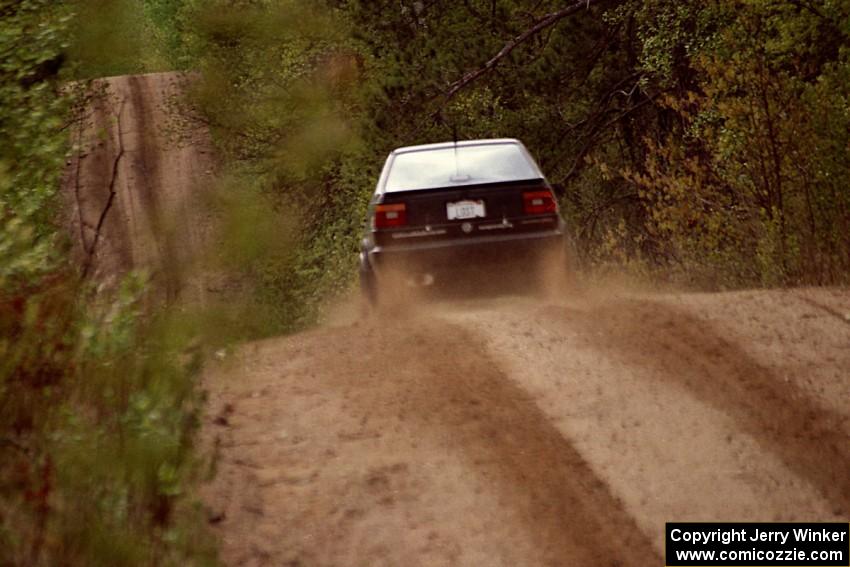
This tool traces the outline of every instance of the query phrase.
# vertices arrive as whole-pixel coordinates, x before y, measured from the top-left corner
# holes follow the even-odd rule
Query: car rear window
[[[388,192],[430,188],[459,186],[486,183],[537,179],[542,177],[540,173],[518,144],[502,144],[463,145],[436,149],[413,150],[396,154],[393,159],[384,190]]]

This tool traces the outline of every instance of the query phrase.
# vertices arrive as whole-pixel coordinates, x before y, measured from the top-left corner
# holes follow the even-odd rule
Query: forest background
[[[356,253],[366,207],[385,154],[397,146],[462,138],[517,137],[527,145],[551,180],[567,187],[561,206],[588,270],[624,272],[657,283],[697,289],[848,284],[850,272],[850,0],[314,0],[1,0],[0,9],[0,480],[0,565],[214,564],[216,560],[192,489],[211,471],[194,446],[201,399],[197,378],[205,353],[230,341],[302,329],[318,320],[329,300],[350,291],[356,275]],[[245,290],[251,321],[188,350],[204,335],[205,317],[177,321],[167,313],[142,313],[143,275],[131,274],[111,297],[96,296],[71,261],[58,219],[60,175],[73,147],[69,133],[80,118],[90,80],[98,77],[179,69],[197,77],[188,101],[213,134],[222,169],[215,193],[227,215],[224,241],[233,243],[230,268],[251,285]]]

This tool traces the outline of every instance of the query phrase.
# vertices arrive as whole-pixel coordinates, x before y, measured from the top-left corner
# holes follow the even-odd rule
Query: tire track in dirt
[[[252,487],[262,493],[254,497],[267,503],[269,508],[309,508],[299,522],[286,526],[292,539],[300,540],[298,558],[316,564],[409,564],[648,565],[662,562],[650,543],[601,480],[523,390],[505,376],[478,337],[461,328],[421,316],[399,322],[377,321],[351,328],[325,330],[298,337],[298,351],[284,340],[264,344],[262,350],[239,362],[238,381],[251,380],[251,388],[270,387],[262,401],[244,395],[244,384],[213,393],[214,407],[232,406],[234,429],[221,454],[221,473],[210,489],[212,506],[222,486],[229,485],[231,495]],[[337,468],[348,470],[337,497],[354,502],[360,497],[350,482],[376,468],[392,446],[395,454],[407,456],[407,462],[392,465],[411,469],[429,477],[413,492],[394,480],[395,500],[405,502],[406,520],[390,515],[355,517],[330,534],[303,533],[300,524],[332,526],[334,511],[316,497],[316,491],[335,491],[318,467],[316,483],[279,501],[234,462],[253,462],[258,466],[297,469],[303,461],[270,463],[241,431],[256,420],[239,416],[260,411],[274,420],[264,425],[271,430],[296,427],[299,417],[291,415],[307,386],[317,398],[338,396],[346,401],[331,415],[312,416],[302,411],[300,419],[317,425],[324,419],[324,431],[299,423],[309,445],[320,445],[332,422],[351,412],[354,423],[369,423],[379,450],[360,452],[350,457],[354,462],[336,463]],[[351,555],[357,531],[374,522],[373,529],[390,530],[389,523],[430,516],[453,527],[440,537],[452,540],[453,555],[438,559],[425,553],[403,555],[405,549],[384,549],[376,555]],[[461,484],[466,484],[475,502],[456,511],[465,516],[440,519],[463,495],[450,493],[436,494],[449,467],[433,469],[415,465],[449,457],[462,463]],[[251,557],[259,564],[279,564],[292,554],[292,545],[265,537],[258,545],[264,552]],[[246,513],[231,503],[219,528],[224,535],[246,522]],[[223,550],[225,559],[236,563],[251,555],[236,542]],[[371,435],[354,432],[340,438],[371,444]],[[526,556],[507,560],[505,546],[528,550]],[[276,360],[283,364],[285,374],[276,381],[268,371]],[[475,527],[482,517],[492,526],[493,535]],[[209,384],[223,384],[224,376],[213,376]],[[494,494],[492,501],[477,495]]]
[[[192,289],[194,299],[202,299],[204,286],[189,275],[188,268],[200,255],[202,247],[209,244],[212,228],[201,206],[201,195],[208,190],[214,163],[208,134],[182,102],[189,78],[181,73],[155,73],[146,75],[113,77],[93,81],[89,89],[90,102],[74,136],[78,149],[67,165],[62,187],[71,213],[66,220],[69,234],[80,236],[72,245],[86,274],[99,283],[113,286],[131,270],[146,270],[152,275],[155,293],[170,305],[187,287]]]
[[[276,564],[283,558],[296,564],[334,565],[353,562],[374,565],[636,565],[661,564],[664,521],[839,521],[847,516],[848,413],[824,394],[848,392],[841,335],[846,326],[810,310],[791,306],[764,318],[756,315],[787,300],[783,293],[659,296],[616,295],[600,290],[556,306],[525,298],[443,302],[388,312],[377,318],[250,346],[225,373],[211,376],[213,408],[235,408],[221,453],[222,473],[210,488],[209,503],[219,506],[225,559],[230,563]],[[266,430],[298,431],[292,445],[267,435]],[[245,495],[264,504],[260,513],[239,510]],[[778,334],[771,329],[796,324],[808,331]],[[718,312],[717,326],[705,318],[706,310]],[[228,373],[235,385],[223,386]]]
[[[815,300],[802,294],[798,294],[797,297],[799,300],[828,314],[835,318],[836,320],[850,326],[850,313],[843,313],[828,305]]]
[[[160,149],[154,104],[162,104],[161,97],[149,89],[147,82],[138,76],[129,76],[124,84],[117,86],[131,102],[128,113],[133,127],[124,135],[134,141],[127,174],[134,190],[124,198],[125,207],[132,212],[130,219],[136,227],[135,232],[140,242],[136,245],[137,265],[154,267],[165,274],[160,283],[168,302],[174,299],[177,282],[170,269],[174,252],[169,250],[169,240],[162,226],[164,221],[163,197],[158,194],[161,190]]]
[[[538,299],[512,297],[494,301],[474,301],[436,306],[437,316],[480,333],[511,379],[527,392],[623,504],[626,511],[654,543],[657,552],[664,553],[663,524],[672,521],[842,521],[836,505],[806,479],[785,465],[772,446],[741,427],[741,423],[722,408],[706,403],[681,382],[658,378],[658,345],[651,341],[632,357],[620,356],[605,334],[586,323],[618,325],[609,316],[608,310],[630,308],[617,289],[576,295],[562,305],[542,305]],[[706,317],[724,324],[725,336],[737,341],[750,354],[768,358],[771,374],[796,383],[823,407],[844,411],[823,394],[849,391],[850,384],[838,371],[846,359],[836,325],[827,317],[814,318],[810,310],[791,307],[762,316],[764,305],[787,305],[783,294],[762,291],[737,294],[655,296],[651,299],[675,304],[698,317]],[[807,333],[793,332],[777,336],[770,325],[783,325],[800,323]],[[712,380],[697,368],[689,369],[698,379]],[[641,340],[639,331],[631,328],[632,340]]]
[[[120,119],[123,109],[121,101],[107,95],[101,83],[95,82],[92,91],[91,112],[75,134],[77,149],[67,166],[63,185],[70,188],[67,192],[68,210],[74,212],[66,222],[73,227],[69,232],[79,235],[79,240],[73,243],[80,265],[85,267],[85,272],[118,272],[128,271],[132,264],[132,253],[127,227],[122,223],[115,223],[109,213],[114,201],[114,190],[118,180],[119,172],[117,168],[122,147]],[[111,254],[104,253],[103,249],[108,246],[114,247]],[[110,237],[101,239],[108,232]]]
[[[461,433],[464,454],[481,456],[478,467],[498,471],[506,491],[521,486],[516,505],[521,509],[541,549],[546,549],[550,564],[558,566],[569,553],[563,546],[581,549],[584,553],[578,559],[578,564],[643,565],[659,561],[648,541],[573,446],[565,439],[540,410],[533,400],[499,369],[482,341],[468,332],[445,325],[431,329],[443,344],[434,345],[437,354],[426,352],[415,353],[438,382],[430,384],[433,391],[421,396],[430,402],[424,406],[425,411],[445,414],[443,423],[455,431],[463,431],[463,426],[477,421],[466,439]],[[441,403],[447,394],[449,402],[447,406]]]
[[[757,363],[731,338],[714,331],[709,323],[661,302],[634,299],[620,301],[587,312],[571,309],[548,310],[546,316],[577,325],[598,336],[597,348],[630,364],[650,365],[658,379],[684,385],[699,399],[734,418],[743,430],[762,442],[792,470],[815,486],[835,507],[834,514],[850,517],[850,438],[848,434],[849,418],[816,403],[791,382],[773,374],[769,369]]]

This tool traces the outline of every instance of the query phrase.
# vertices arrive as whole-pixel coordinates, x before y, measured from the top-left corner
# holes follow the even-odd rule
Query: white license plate
[[[464,200],[447,204],[447,217],[449,220],[460,219],[482,218],[486,216],[485,206],[483,200]]]

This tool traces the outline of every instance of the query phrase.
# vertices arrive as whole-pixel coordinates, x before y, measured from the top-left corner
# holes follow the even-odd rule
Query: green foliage
[[[0,31],[0,162],[0,243],[0,290],[10,293],[27,285],[32,279],[49,271],[54,265],[51,219],[54,213],[52,199],[56,189],[64,158],[67,134],[62,131],[69,99],[58,95],[59,84],[57,74],[67,42],[67,33],[70,17],[65,9],[49,1],[28,0],[5,15]]]
[[[170,0],[64,0],[61,4],[68,6],[73,14],[72,24],[73,34],[67,51],[69,58],[73,63],[73,71],[76,78],[87,79],[182,68],[185,61],[175,49],[179,39],[179,21],[176,4]]]
[[[384,155],[396,146],[461,137],[520,137],[530,148],[552,180],[570,187],[562,208],[585,256],[598,262],[637,263],[685,282],[706,287],[847,281],[847,192],[840,180],[846,178],[848,2],[791,3],[780,0],[604,0],[520,44],[491,72],[446,102],[443,96],[451,83],[484,63],[543,14],[562,8],[564,3],[515,0],[421,3],[349,0],[310,2],[303,0],[145,0],[136,11],[148,36],[156,37],[157,57],[173,66],[200,70],[203,79],[194,95],[231,167],[246,200],[282,214],[233,240],[253,244],[230,256],[246,258],[243,270],[264,312],[274,314],[268,331],[297,328],[315,319],[324,299],[351,286],[363,213]],[[292,252],[262,254],[287,238],[297,222]]]
[[[836,181],[847,176],[848,87],[848,37],[846,23],[850,7],[847,2],[812,3],[807,9],[784,2],[755,0],[747,2],[717,1],[690,9],[691,20],[714,21],[712,37],[703,36],[676,69],[664,69],[665,77],[689,76],[687,87],[666,97],[664,104],[678,119],[683,128],[672,132],[659,144],[649,146],[647,177],[635,179],[649,201],[653,221],[647,227],[665,239],[665,254],[676,257],[683,272],[696,280],[723,280],[728,286],[743,283],[773,285],[808,283],[820,284],[847,281],[850,265],[847,228],[850,197],[845,184]],[[652,23],[648,37],[667,36],[670,22],[662,18]],[[643,47],[651,60],[658,44],[646,40]]]
[[[3,365],[2,386],[4,459],[0,471],[4,513],[0,518],[0,539],[4,540],[4,564],[21,565],[85,565],[214,564],[214,551],[205,539],[201,514],[191,506],[185,490],[197,480],[199,462],[192,449],[201,404],[194,384],[199,366],[198,353],[183,352],[185,340],[168,320],[141,325],[139,298],[145,282],[129,279],[113,302],[78,304],[75,285],[53,286],[47,292],[29,296],[17,331],[4,337],[4,349],[14,357],[14,363]]]
[[[362,210],[360,196],[334,190],[331,172],[338,171],[343,157],[357,152],[360,146],[355,121],[358,62],[343,18],[319,4],[301,1],[244,2],[220,0],[213,2],[172,2],[177,21],[193,23],[182,28],[181,43],[174,48],[172,57],[185,57],[203,74],[191,97],[208,121],[213,137],[228,166],[212,205],[223,214],[227,245],[221,254],[228,271],[237,271],[254,297],[244,306],[252,316],[263,313],[258,328],[268,333],[293,329],[315,319],[320,298],[350,276],[350,256],[339,252],[339,241],[325,232],[350,223],[339,219],[353,202]],[[347,265],[329,270],[329,257],[344,257]]]
[[[299,328],[318,318],[323,302],[352,286],[362,219],[384,157],[393,147],[460,137],[520,137],[554,181],[568,184],[562,209],[586,256],[598,264],[704,287],[847,283],[850,278],[850,0],[601,0],[521,43],[478,80],[446,99],[451,84],[484,63],[563,2],[552,0],[470,0],[463,2],[399,2],[395,0],[25,0],[0,4],[0,450],[0,546],[3,564],[205,564],[213,559],[190,498],[199,463],[192,448],[199,404],[195,382],[200,350],[186,347],[206,327],[208,344]],[[214,266],[240,279],[247,296],[223,307],[185,315],[180,321],[138,313],[143,284],[132,279],[118,296],[94,301],[69,267],[57,232],[57,195],[78,90],[67,80],[174,68],[200,72],[193,99],[209,125],[227,168],[209,205],[222,213],[223,246]]]
[[[68,263],[57,218],[61,215],[57,191],[65,162],[81,85],[67,83],[67,78],[136,68],[132,51],[109,53],[113,58],[100,58],[98,49],[116,49],[114,44],[83,45],[82,41],[101,41],[100,32],[116,35],[104,18],[125,14],[103,2],[83,4],[47,0],[26,0],[0,3],[0,306],[0,565],[163,565],[214,564],[215,554],[203,529],[203,517],[191,503],[198,462],[193,446],[200,401],[195,383],[199,361],[197,352],[184,352],[188,334],[169,322],[141,316],[138,301],[145,284],[131,277],[116,297],[94,297]]]
[[[173,0],[169,4],[183,36],[173,51],[204,74],[196,96],[227,158],[238,168],[240,181],[267,200],[268,206],[293,212],[301,235],[292,254],[255,265],[251,273],[257,295],[287,330],[314,320],[324,299],[351,286],[364,210],[385,154],[397,146],[463,137],[519,137],[531,148],[552,180],[570,187],[562,208],[587,258],[634,266],[705,287],[847,281],[847,192],[840,180],[846,178],[847,2],[816,2],[803,5],[776,0],[610,0],[598,2],[516,47],[493,71],[446,102],[444,95],[450,84],[480,66],[545,13],[562,8],[564,3],[515,0],[419,3],[384,0],[340,0],[331,2],[219,0],[213,3]]]
[[[571,158],[587,140],[563,136],[551,126],[568,117],[578,122],[593,105],[584,99],[575,108],[565,105],[570,91],[592,94],[610,85],[612,78],[603,68],[587,69],[586,63],[572,56],[602,28],[601,24],[567,26],[516,50],[497,79],[465,92],[439,110],[439,94],[448,83],[483,62],[526,27],[528,6],[523,2],[497,2],[493,12],[489,1],[432,7],[402,6],[392,2],[219,1],[211,4],[183,3],[182,20],[198,23],[184,35],[183,49],[190,50],[204,78],[194,97],[209,120],[219,145],[245,184],[265,197],[270,207],[292,211],[299,222],[299,240],[289,258],[269,261],[251,272],[260,300],[280,315],[281,329],[293,329],[315,320],[323,301],[349,288],[356,273],[356,254],[366,206],[386,153],[395,146],[451,138],[454,127],[462,137],[516,136],[524,139],[558,178],[585,161]],[[569,68],[561,76],[549,72],[553,64]],[[539,4],[540,11],[559,7],[557,1]]]

